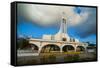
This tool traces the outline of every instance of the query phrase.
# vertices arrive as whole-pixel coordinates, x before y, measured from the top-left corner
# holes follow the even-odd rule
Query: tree
[[[22,49],[26,48],[29,44],[29,41],[28,40],[23,38],[19,38],[17,41],[17,49]]]

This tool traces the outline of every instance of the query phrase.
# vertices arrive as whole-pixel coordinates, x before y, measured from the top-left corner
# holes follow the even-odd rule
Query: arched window
[[[65,52],[74,51],[75,50],[73,46],[71,45],[65,45],[63,48],[64,53]]]
[[[49,45],[44,45],[46,46],[42,47],[41,52],[43,53],[56,52],[60,52],[60,50],[59,46],[58,46],[54,44],[47,44]]]
[[[82,46],[77,46],[76,51],[85,51],[85,48]]]
[[[32,51],[34,52],[38,52],[39,48],[38,46],[34,44],[30,44],[31,46]]]

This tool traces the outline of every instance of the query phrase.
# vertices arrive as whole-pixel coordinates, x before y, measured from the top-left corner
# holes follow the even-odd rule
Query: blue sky
[[[34,38],[42,38],[43,34],[49,34],[53,35],[57,33],[59,30],[60,26],[54,26],[46,27],[40,26],[36,24],[34,24],[31,22],[21,21],[23,22],[18,23],[17,26],[17,33],[19,37],[20,35],[27,36],[32,36]],[[76,30],[71,28],[68,28],[68,34],[70,37],[77,38],[81,41],[84,42],[89,42],[87,41],[94,43],[96,42],[96,35],[94,34],[84,38],[82,38],[75,33]]]
[[[19,6],[20,8],[18,8],[18,23],[17,23],[17,34],[18,36],[32,36],[33,38],[42,38],[43,34],[50,34],[53,35],[56,34],[59,31],[59,28],[60,28],[60,24],[57,24],[57,22],[60,22],[58,18],[56,18],[56,21],[55,20],[49,17],[49,15],[47,14],[45,15],[44,13],[39,13],[39,12],[37,13],[36,10],[40,10],[41,12],[48,12],[50,14],[50,16],[53,14],[54,11],[52,11],[46,8],[44,10],[38,8],[38,9],[35,8],[35,9],[34,9],[34,6],[33,7],[31,7],[34,11],[27,11],[27,12],[25,11],[26,10],[26,8],[29,8],[30,7],[30,5],[29,6],[27,5],[26,6],[28,6],[28,7],[24,7],[25,5],[24,6],[22,5]],[[69,16],[71,16],[72,15],[72,17],[70,17],[71,20],[75,20],[75,21],[70,21],[68,26],[68,32],[67,32],[70,37],[78,38],[80,41],[82,41],[82,42],[91,42],[91,43],[96,43],[96,19],[95,18],[96,17],[96,14],[95,13],[96,13],[96,9],[95,8],[85,8],[85,7],[83,7],[81,8],[81,7],[75,7],[70,9],[70,8],[67,8],[67,10],[71,11],[71,13],[69,13],[70,15]],[[42,19],[41,20],[39,19],[38,13],[40,14],[40,17],[42,15]],[[22,9],[21,7],[24,7],[24,9]],[[38,17],[35,17],[35,14],[37,14],[36,16]],[[56,15],[51,17],[55,17],[56,16],[57,17]],[[75,16],[75,19],[73,18],[73,16]],[[67,11],[65,10],[64,11],[67,13]],[[30,15],[31,12],[33,15]],[[43,6],[43,9],[45,6]],[[24,12],[22,13],[22,11]],[[87,17],[87,15],[89,16]],[[93,10],[93,11],[90,11]],[[31,10],[29,9],[29,10]],[[25,15],[25,14],[27,14]],[[68,14],[67,15],[68,16]],[[49,20],[49,19],[51,19]],[[37,20],[39,20],[37,21]],[[45,21],[45,20],[47,20]],[[51,21],[51,20],[53,20]],[[78,20],[80,20],[78,21]],[[56,22],[56,21],[58,21]],[[79,22],[77,23],[77,22]],[[72,23],[70,24],[70,23]],[[36,7],[36,6],[35,6]],[[38,6],[39,7],[39,6]],[[50,7],[51,8],[51,7]],[[61,8],[61,7],[60,7]],[[21,9],[20,9],[21,8]],[[54,9],[54,8],[53,8]],[[58,10],[58,9],[57,9]],[[24,10],[24,11],[23,10]],[[48,10],[49,10],[49,11]],[[50,11],[50,12],[49,11]],[[44,15],[43,15],[44,14]],[[29,16],[28,16],[29,15]],[[47,16],[48,15],[48,16]],[[46,17],[47,16],[47,17]],[[40,20],[40,21],[39,21]],[[74,23],[74,24],[73,24]],[[57,24],[57,25],[56,24]]]

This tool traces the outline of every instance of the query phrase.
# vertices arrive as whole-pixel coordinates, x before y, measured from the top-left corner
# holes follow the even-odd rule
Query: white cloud
[[[91,34],[95,34],[96,32],[96,10],[95,8],[81,7],[80,8],[81,12],[79,13],[78,13],[74,11],[76,8],[77,7],[65,6],[56,6],[52,5],[54,6],[50,5],[52,6],[47,5],[43,5],[29,4],[18,4],[18,17],[21,16],[26,19],[26,20],[31,21],[34,23],[38,24],[42,26],[55,25],[53,24],[61,23],[62,12],[63,12],[67,13],[65,15],[67,19],[68,25],[69,26],[74,27],[76,29],[76,33],[81,36],[83,36],[83,37]]]
[[[78,14],[74,11],[75,7],[70,7],[72,6],[68,7],[70,6],[55,6],[41,5],[26,4],[18,4],[18,14],[22,16],[26,19],[30,21],[32,21],[38,24],[43,25],[49,25],[57,23],[60,23],[61,22],[61,18],[62,12],[65,12],[67,14],[65,16],[67,17],[67,21],[70,22],[70,25],[75,25],[81,22],[82,21],[86,20],[87,16],[88,18],[88,13],[87,12],[83,12],[80,14]]]

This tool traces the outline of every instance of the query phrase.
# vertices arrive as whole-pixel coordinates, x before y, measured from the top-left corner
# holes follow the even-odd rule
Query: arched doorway
[[[68,52],[75,51],[74,47],[71,45],[65,45],[65,47],[64,45],[62,49],[63,51],[64,52]]]
[[[56,52],[60,52],[60,50],[59,46],[58,46],[54,44],[47,44],[49,45],[45,45],[43,48],[42,46],[41,53],[45,53]]]
[[[86,49],[82,46],[77,46],[76,49],[77,52],[84,52],[85,50]]]
[[[34,44],[30,44],[31,46],[32,51],[34,52],[38,52],[39,48],[38,46]]]

